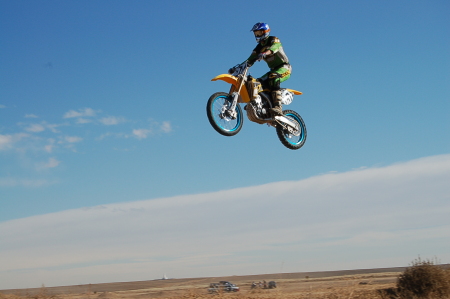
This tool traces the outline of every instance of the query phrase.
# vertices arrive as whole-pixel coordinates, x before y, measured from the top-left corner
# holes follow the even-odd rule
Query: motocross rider
[[[256,61],[264,60],[268,65],[271,70],[258,79],[262,84],[263,88],[271,90],[273,108],[270,110],[276,115],[283,115],[281,98],[280,83],[285,81],[290,78],[292,68],[289,62],[289,60],[284,51],[280,41],[277,37],[269,35],[270,29],[268,24],[259,22],[254,25],[251,30],[254,34],[256,40],[258,44],[254,49],[249,57],[245,62],[251,67]]]

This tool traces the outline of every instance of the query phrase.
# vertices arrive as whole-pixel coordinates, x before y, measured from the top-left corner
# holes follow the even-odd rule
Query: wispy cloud
[[[64,114],[63,118],[69,118],[92,117],[96,116],[96,111],[91,108],[86,108],[82,109],[77,110],[79,111],[71,110],[69,111]]]
[[[172,126],[170,122],[168,121],[164,121],[161,126],[161,129],[164,133],[168,133],[172,131]]]
[[[450,210],[450,154],[400,163],[386,167],[359,169],[343,173],[330,173],[298,181],[288,181],[205,194],[190,195],[109,205],[66,211],[0,223],[0,240],[9,246],[0,247],[0,288],[60,285],[159,278],[165,272],[174,277],[192,277],[279,272],[282,264],[284,272],[399,266],[405,266],[419,254],[423,256],[438,256],[442,262],[450,262],[448,243],[450,236],[450,224],[448,217]]]
[[[52,153],[53,150],[55,145],[55,139],[51,138],[50,137],[47,141],[47,143],[44,147],[45,151],[48,153]]]
[[[53,133],[60,133],[60,130],[56,128],[63,126],[65,126],[68,124],[49,124],[45,123],[46,128],[50,130]]]
[[[61,162],[57,160],[54,158],[49,158],[48,162],[44,165],[47,168],[53,168],[58,166]]]
[[[14,143],[18,142],[23,139],[29,137],[29,134],[23,133],[15,133],[17,134],[5,135],[1,135],[0,133],[0,150],[12,149]]]
[[[26,128],[25,129],[26,131],[35,133],[44,131],[45,129],[45,127],[41,124],[32,124]]]
[[[127,137],[126,134],[122,133],[116,133],[108,132],[106,133],[105,133],[96,138],[96,140],[102,140],[106,139],[110,137],[121,138],[125,138]]]
[[[140,139],[144,139],[148,137],[152,132],[150,129],[133,129],[132,133],[135,138]]]
[[[76,123],[79,124],[83,124],[92,123],[93,121],[92,119],[80,118],[78,118]]]
[[[122,117],[108,116],[110,117],[104,117],[99,120],[100,122],[101,123],[105,125],[115,125],[126,122],[126,119]]]
[[[24,127],[25,132],[34,133],[39,133],[44,131],[47,130],[51,131],[53,133],[59,133],[60,131],[58,128],[62,126],[67,126],[67,124],[50,124],[45,121],[43,121],[39,123],[19,123],[19,126]]]
[[[53,158],[52,162],[44,163],[43,160],[52,159],[50,155],[54,156],[69,151],[73,153],[78,153],[77,148],[82,141],[86,149],[89,149],[90,142],[95,141],[99,142],[109,138],[122,138],[130,140],[142,140],[158,134],[169,133],[173,131],[172,124],[168,121],[159,122],[151,119],[144,123],[138,120],[130,120],[122,116],[104,116],[102,111],[89,108],[74,109],[62,114],[63,122],[49,122],[34,114],[27,114],[16,123],[16,128],[10,127],[4,129],[0,135],[0,153],[16,153],[18,160],[17,167],[29,172],[28,175],[37,170],[56,168],[55,161],[61,163],[58,156]],[[133,143],[119,146],[119,150],[129,150],[134,148]],[[111,150],[118,150],[117,143],[110,143]],[[137,128],[133,128],[138,123],[143,126]],[[86,128],[88,123],[92,125]]]
[[[77,143],[82,141],[83,139],[82,137],[74,136],[65,136],[63,140],[66,142],[71,143]]]
[[[6,108],[6,106],[1,104],[0,105],[0,109],[2,109]]]
[[[124,123],[127,121],[126,118],[117,116],[111,116],[101,117],[97,118],[98,114],[102,112],[99,110],[97,111],[91,108],[85,108],[77,110],[70,110],[64,114],[63,118],[68,119],[73,118],[77,118],[76,124],[81,124],[94,123],[94,122],[109,126]]]
[[[97,138],[97,140],[102,140],[108,137],[123,138],[135,138],[139,140],[145,139],[153,135],[161,133],[169,133],[173,131],[172,125],[169,121],[165,121],[161,123],[152,120],[150,125],[146,128],[132,129],[131,133],[118,133],[108,132],[104,134]],[[116,121],[109,123],[114,125]],[[127,120],[123,120],[124,123]]]
[[[13,140],[11,135],[0,135],[0,150],[5,149],[11,145]]]
[[[52,157],[50,158],[49,158],[47,162],[39,163],[36,165],[36,169],[39,170],[43,170],[51,168],[54,168],[58,166],[61,162],[62,161],[58,161],[56,158]]]
[[[132,132],[132,136],[138,139],[144,139],[150,136],[151,135],[159,133],[168,133],[172,132],[172,126],[170,122],[169,121],[165,121],[161,123],[151,120],[151,123],[150,128],[142,129],[144,128],[138,129],[134,129]]]

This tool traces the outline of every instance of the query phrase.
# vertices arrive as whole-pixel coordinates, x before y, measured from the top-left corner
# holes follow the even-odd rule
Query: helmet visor
[[[255,30],[254,32],[253,30],[255,37],[260,37],[264,36],[265,32],[264,30]]]

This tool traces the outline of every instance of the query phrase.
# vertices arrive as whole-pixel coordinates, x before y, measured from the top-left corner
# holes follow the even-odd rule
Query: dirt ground
[[[317,299],[321,298],[332,299],[349,298],[357,299],[384,298],[381,293],[394,287],[398,276],[404,268],[391,268],[387,269],[357,270],[318,272],[288,273],[242,276],[197,278],[158,280],[131,282],[123,282],[70,286],[14,290],[0,290],[0,299],[19,299],[23,298],[34,299],[111,299],[176,298],[230,298],[253,299],[273,298],[288,299],[292,298]],[[240,292],[217,294],[208,294],[209,283],[221,281],[226,279],[240,287]],[[252,282],[274,281],[278,284],[276,289],[265,289],[261,288],[251,289]]]

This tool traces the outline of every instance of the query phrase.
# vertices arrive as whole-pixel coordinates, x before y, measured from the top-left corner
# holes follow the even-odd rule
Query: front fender
[[[217,76],[212,79],[211,80],[211,81],[215,81],[220,80],[224,81],[237,87],[238,81],[238,79],[234,76],[227,74],[222,74]]]
[[[210,80],[212,81],[216,81],[221,80],[228,83],[232,85],[236,88],[240,87],[239,86],[238,78],[234,76],[227,74],[221,74]],[[251,101],[250,100],[247,89],[245,84],[241,87],[240,94],[240,102],[246,103]]]

